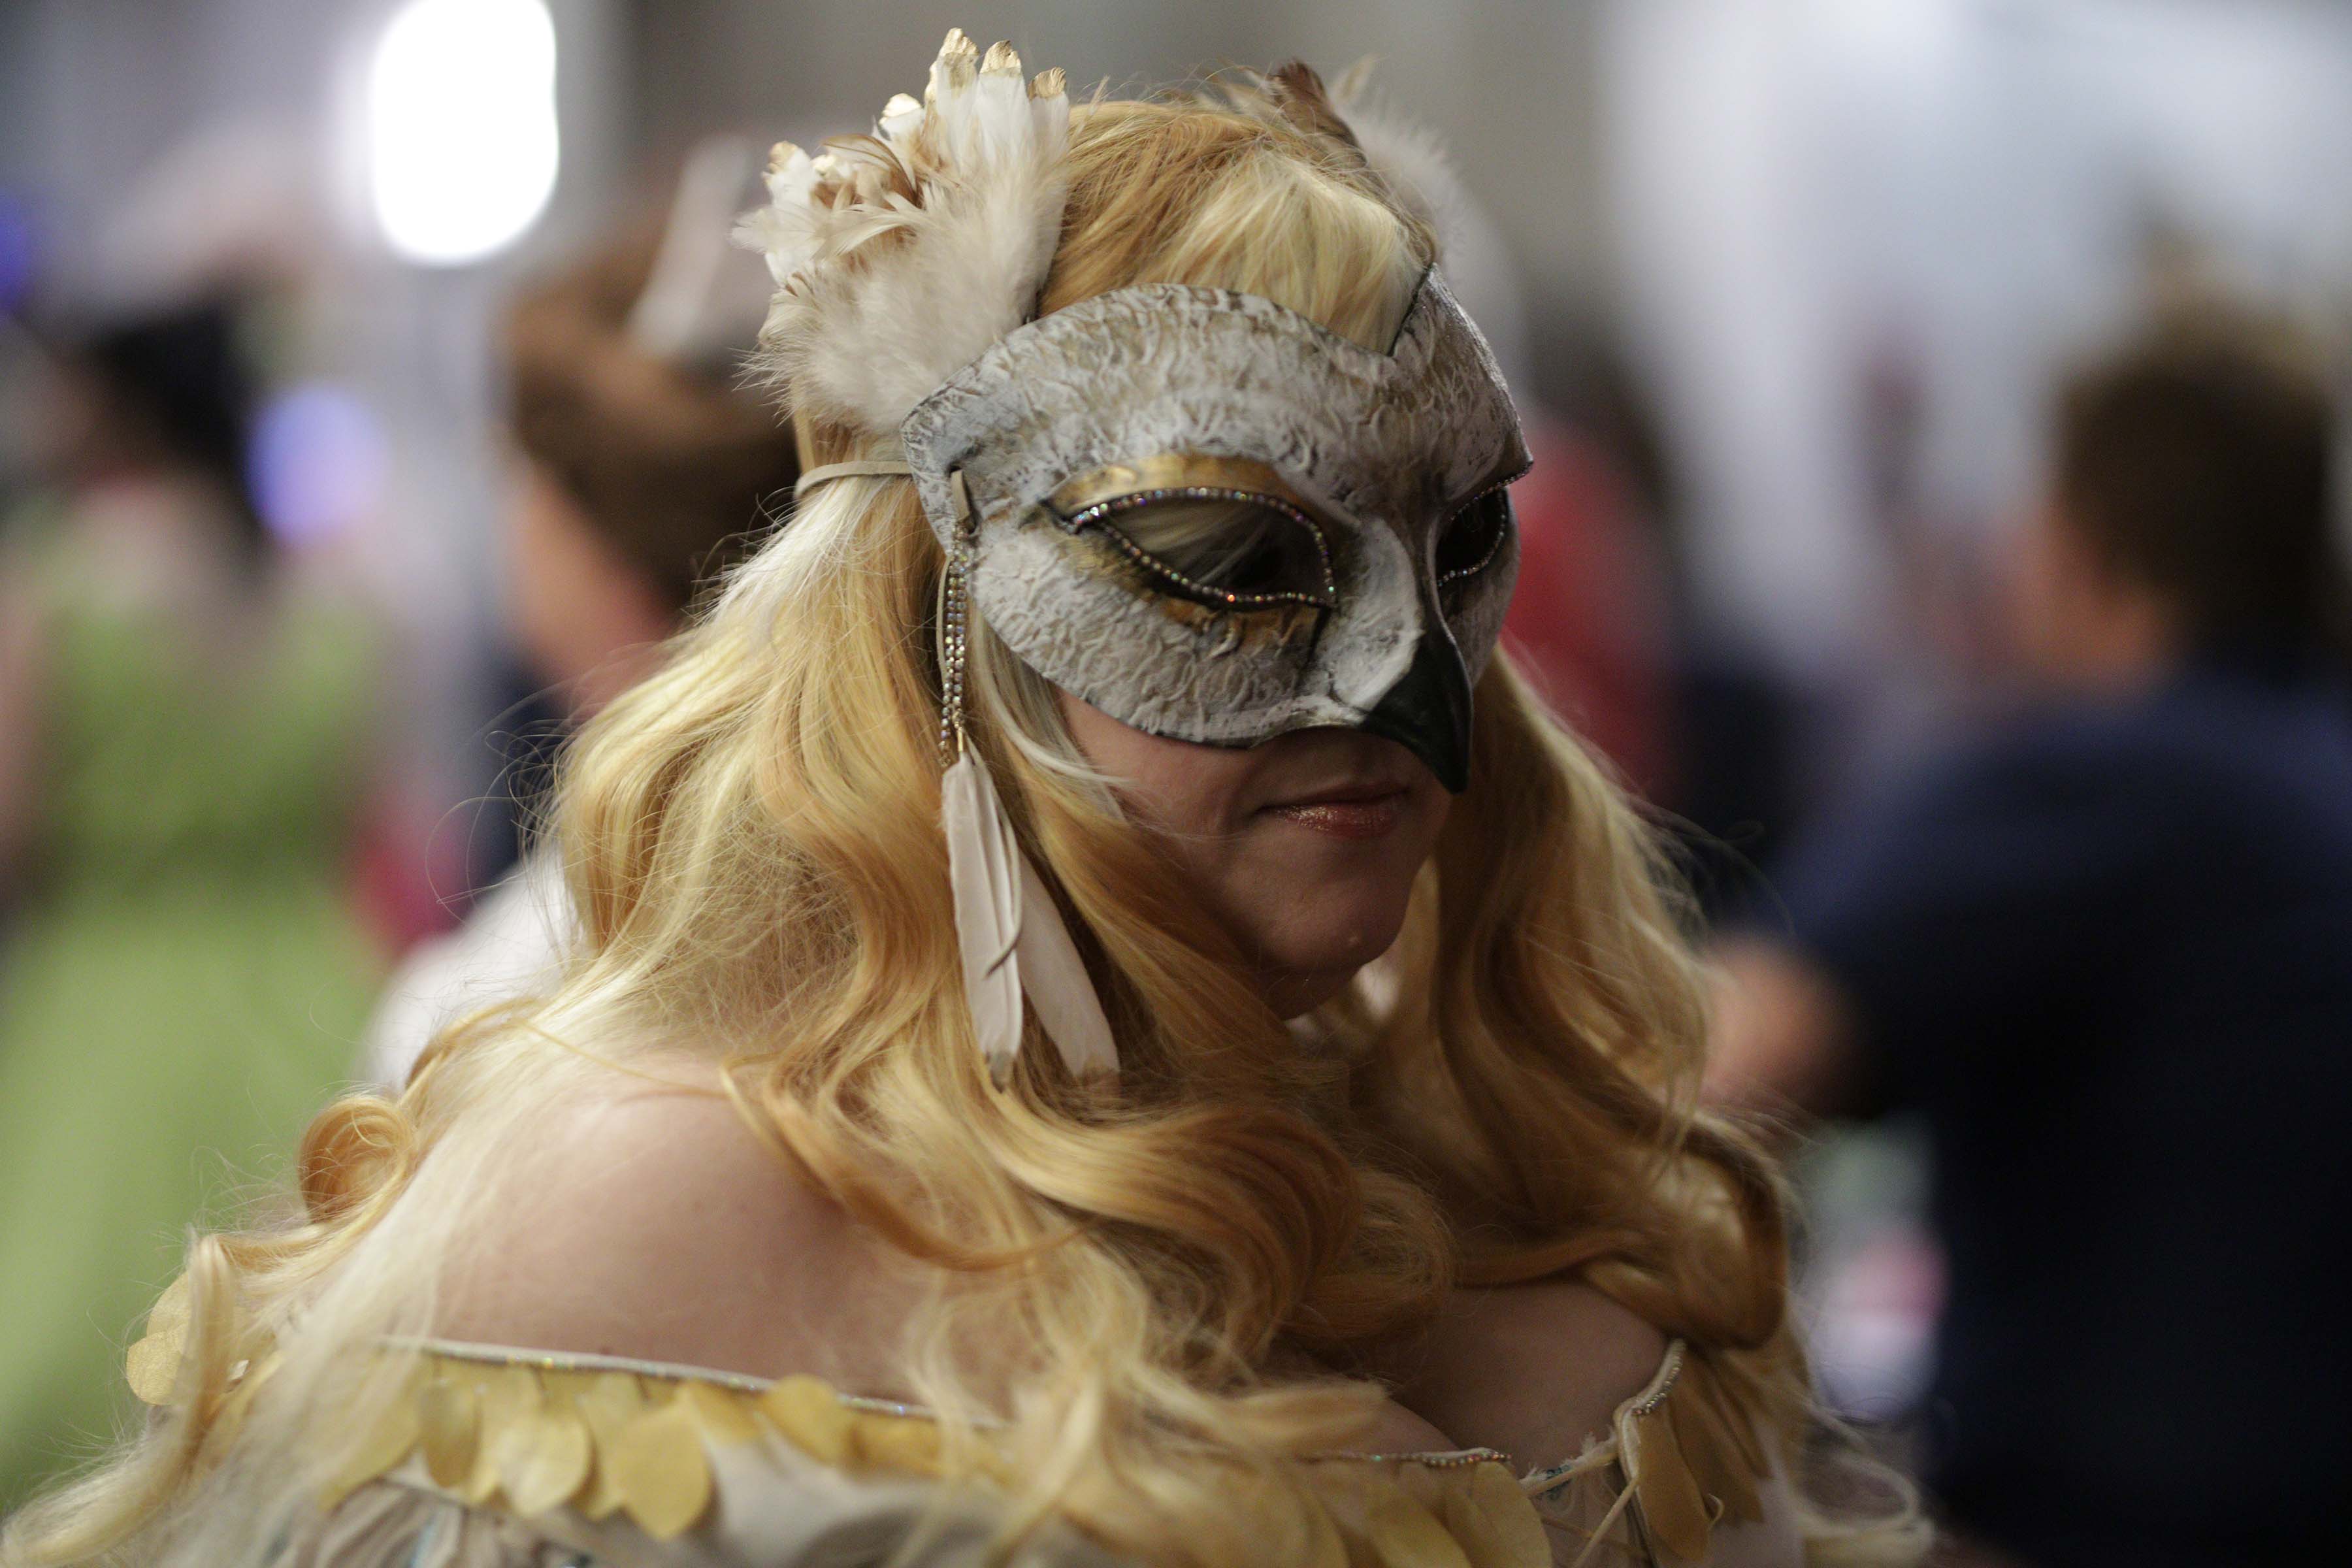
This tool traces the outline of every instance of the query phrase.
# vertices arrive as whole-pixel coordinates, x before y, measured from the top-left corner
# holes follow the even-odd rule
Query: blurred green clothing
[[[45,1479],[95,1454],[135,1417],[121,1355],[158,1291],[176,1274],[191,1223],[226,1211],[283,1170],[308,1117],[347,1076],[379,964],[346,897],[348,848],[363,777],[375,645],[363,620],[288,591],[241,647],[207,653],[164,612],[110,605],[89,589],[93,567],[68,544],[45,561],[40,804],[13,914],[0,930],[0,1511],[19,1502]]]

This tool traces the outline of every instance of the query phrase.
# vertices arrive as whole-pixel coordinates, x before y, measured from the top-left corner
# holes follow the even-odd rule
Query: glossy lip
[[[1402,822],[1411,791],[1410,778],[1360,776],[1308,787],[1259,808],[1262,815],[1273,816],[1330,837],[1354,840],[1370,840],[1386,836]]]
[[[1333,837],[1354,840],[1369,840],[1384,837],[1397,827],[1404,814],[1407,792],[1400,790],[1375,795],[1346,799],[1329,798],[1274,805],[1265,808],[1265,813]]]

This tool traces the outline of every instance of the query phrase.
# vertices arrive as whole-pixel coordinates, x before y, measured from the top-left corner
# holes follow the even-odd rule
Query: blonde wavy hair
[[[1451,1288],[1578,1274],[1661,1330],[1701,1348],[1756,1415],[1805,1451],[1805,1373],[1788,1328],[1783,1197],[1770,1164],[1747,1137],[1694,1105],[1705,1037],[1701,981],[1655,842],[1619,789],[1499,658],[1477,690],[1473,777],[1413,894],[1385,1006],[1357,990],[1308,1020],[1312,1049],[1247,986],[1241,954],[1074,748],[1045,684],[981,627],[972,648],[971,726],[1025,844],[1073,912],[1123,1056],[1115,1088],[1081,1087],[1033,1039],[1008,1094],[989,1088],[964,1002],[939,816],[938,683],[930,631],[941,553],[906,480],[868,478],[827,487],[728,582],[654,676],[614,703],[577,742],[559,789],[556,824],[583,932],[557,991],[447,1032],[398,1099],[347,1099],[320,1115],[300,1150],[299,1213],[193,1248],[190,1346],[173,1407],[101,1471],[21,1515],[0,1554],[8,1563],[249,1561],[298,1510],[389,1374],[355,1347],[431,1325],[435,1274],[473,1203],[497,1202],[499,1152],[515,1126],[677,1039],[699,1043],[746,1120],[863,1222],[952,1279],[908,1348],[913,1385],[941,1415],[950,1461],[973,1462],[984,1417],[1019,1489],[1009,1539],[1052,1514],[1155,1563],[1295,1562],[1307,1541],[1231,1502],[1237,1482],[1276,1500],[1306,1491],[1307,1455],[1347,1446],[1381,1395],[1359,1372],[1368,1346],[1430,1322]],[[1215,285],[1269,297],[1368,345],[1385,343],[1434,250],[1433,236],[1328,133],[1213,100],[1085,105],[1073,121],[1068,211],[1044,310],[1141,281]],[[1896,1562],[1916,1555],[1916,1533],[1904,1516],[1880,1526],[1810,1522],[1817,1561]],[[232,1439],[214,1436],[234,1366],[274,1343],[283,1362]],[[1022,1347],[1008,1409],[980,1394],[979,1338]],[[808,463],[864,456],[850,436],[803,425]],[[1306,1355],[1330,1374],[1276,1376]]]

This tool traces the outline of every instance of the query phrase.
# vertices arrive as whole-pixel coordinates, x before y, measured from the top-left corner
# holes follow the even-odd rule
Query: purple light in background
[[[0,190],[0,312],[16,311],[30,292],[36,267],[36,243],[30,213],[24,202],[9,192]]]
[[[387,468],[387,445],[379,423],[361,400],[345,387],[316,381],[296,386],[266,404],[256,423],[247,458],[250,488],[264,522],[282,544],[294,548],[318,544],[346,532],[375,510],[383,494]]]

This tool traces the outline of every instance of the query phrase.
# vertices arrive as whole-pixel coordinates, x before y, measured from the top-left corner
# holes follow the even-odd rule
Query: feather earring
[[[942,577],[938,619],[943,697],[940,740],[943,757],[950,759],[942,779],[942,819],[965,987],[977,1039],[994,1085],[1008,1085],[1023,1037],[1024,994],[1075,1079],[1118,1073],[1117,1047],[1090,978],[1044,879],[1024,854],[988,771],[966,739],[963,721],[968,637],[971,510],[961,471],[950,476],[959,521]]]
[[[942,781],[942,826],[949,847],[950,881],[966,994],[978,1043],[993,1081],[1003,1088],[1009,1080],[1023,1033],[1023,1011],[1018,945],[1024,887],[1015,865],[1021,857],[1008,820],[987,772],[973,752],[965,752],[947,769]]]

